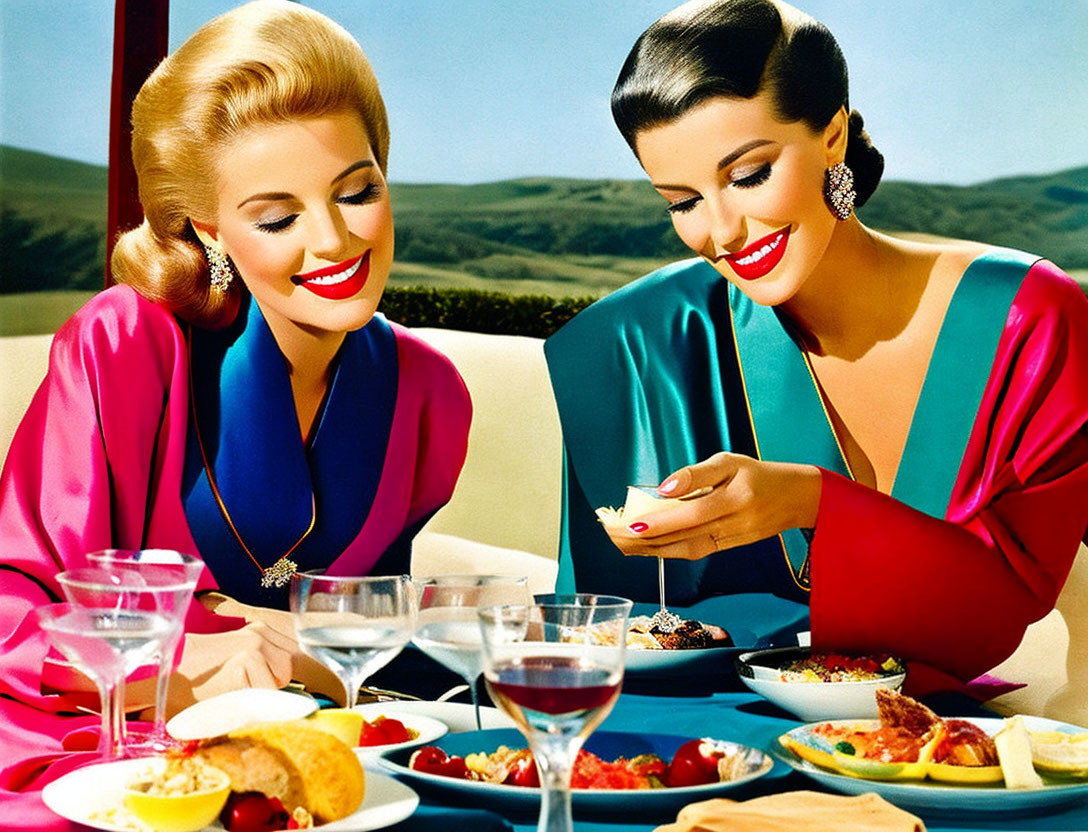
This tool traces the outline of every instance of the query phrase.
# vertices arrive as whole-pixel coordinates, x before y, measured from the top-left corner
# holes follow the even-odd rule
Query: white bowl
[[[806,722],[814,722],[833,719],[876,718],[878,714],[875,692],[877,688],[900,689],[906,676],[906,670],[875,679],[860,681],[785,681],[780,679],[780,665],[795,659],[808,657],[812,651],[806,647],[787,647],[746,652],[738,655],[735,662],[739,677],[751,690]]]

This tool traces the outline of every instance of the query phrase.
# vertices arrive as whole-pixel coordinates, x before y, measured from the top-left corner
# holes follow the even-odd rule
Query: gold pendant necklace
[[[221,513],[238,544],[261,573],[260,585],[264,588],[281,588],[288,584],[292,577],[298,569],[298,564],[288,557],[297,549],[313,530],[316,522],[316,497],[311,493],[311,518],[308,526],[297,541],[279,558],[269,568],[262,567],[242,538],[233,521],[219,491],[213,469],[206,453],[197,416],[193,380],[193,371],[191,339],[188,345],[189,357],[189,378],[191,413],[198,445],[210,488]]]

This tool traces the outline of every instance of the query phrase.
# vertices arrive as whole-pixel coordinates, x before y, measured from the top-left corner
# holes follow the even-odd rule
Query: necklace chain
[[[191,334],[188,345],[189,357],[189,377],[191,412],[198,446],[209,485],[220,512],[238,544],[261,573],[260,585],[265,588],[281,588],[287,584],[298,568],[298,564],[289,557],[311,533],[316,523],[316,497],[311,493],[311,517],[307,528],[293,545],[269,567],[263,567],[246,544],[234,523],[219,490],[213,468],[206,453],[197,416],[193,375]]]

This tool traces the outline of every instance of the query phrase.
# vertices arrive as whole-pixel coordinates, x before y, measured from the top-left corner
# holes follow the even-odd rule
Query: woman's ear
[[[218,232],[217,227],[190,219],[189,221],[201,243],[207,247],[218,247]]]
[[[826,158],[828,168],[843,161],[845,157],[849,130],[849,115],[844,107],[840,107],[839,111],[835,114],[823,131],[823,136]]]

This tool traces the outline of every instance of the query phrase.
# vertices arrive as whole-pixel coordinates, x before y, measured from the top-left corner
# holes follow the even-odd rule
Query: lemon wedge
[[[1010,789],[1021,789],[1040,788],[1045,784],[1032,766],[1032,746],[1029,733],[1022,719],[1018,716],[1005,719],[1002,729],[993,737],[1006,787]]]
[[[336,737],[349,747],[354,748],[358,746],[364,720],[363,716],[359,711],[343,708],[330,708],[316,711],[307,721],[317,728]]]
[[[1041,771],[1076,778],[1088,777],[1088,732],[1074,734],[1052,731],[1048,732],[1029,732],[1031,748],[1031,756],[1034,766]]]

